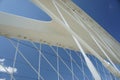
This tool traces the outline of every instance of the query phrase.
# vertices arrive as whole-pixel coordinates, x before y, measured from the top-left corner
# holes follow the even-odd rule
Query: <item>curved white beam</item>
[[[52,17],[52,21],[48,22],[31,19],[23,17],[17,16],[11,14],[3,13],[5,12],[0,12],[0,31],[1,35],[4,35],[10,37],[14,37],[22,39],[26,39],[31,40],[37,42],[41,42],[46,43],[51,45],[60,46],[66,48],[72,49],[74,50],[78,50],[78,48],[74,43],[74,41],[69,33],[64,28],[65,25],[62,22],[60,17],[55,8],[52,4],[52,0],[32,0],[43,9],[44,9],[44,11],[48,12],[48,14]],[[58,3],[63,6],[66,10],[66,12],[62,10],[61,10],[64,15],[65,16],[67,21],[74,32],[80,36],[84,41],[85,42],[95,50],[100,55],[104,58],[105,58],[104,54],[102,52],[99,48],[95,43],[93,39],[92,39],[87,31],[78,23],[69,15],[67,14],[70,13],[71,13],[72,16],[71,10],[65,6],[58,0],[56,0],[60,2]],[[106,35],[107,39],[110,39],[108,40],[112,41],[112,46],[114,50],[115,47],[120,48],[120,47],[119,43],[110,36],[104,29],[100,28],[98,24],[96,25],[98,26],[92,26],[98,29],[97,31],[99,32],[103,32],[100,34]],[[84,18],[85,19],[89,18],[90,19],[85,21],[87,22],[88,20],[90,24],[88,25],[91,25],[92,24],[90,23],[97,24],[89,17],[74,4],[70,2],[66,2],[67,0],[66,1],[64,0],[65,3],[73,9],[78,11]],[[84,44],[83,44],[85,52],[88,53],[92,53],[89,48],[85,47]],[[111,59],[115,62],[120,63],[111,55],[110,54]],[[115,54],[117,54],[119,55],[119,53],[117,50]],[[108,53],[109,55],[109,53],[106,49],[106,53]],[[119,57],[120,59],[120,56],[117,57]],[[91,23],[90,22],[91,20]]]

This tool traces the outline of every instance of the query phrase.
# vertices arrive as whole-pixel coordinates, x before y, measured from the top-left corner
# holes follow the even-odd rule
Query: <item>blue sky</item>
[[[119,41],[120,41],[120,0],[73,0],[73,2],[74,2],[79,6],[93,18],[105,29],[115,38]],[[33,4],[27,0],[1,0],[0,3],[0,11],[2,11],[14,14],[21,16],[28,17],[26,18],[31,18],[39,20],[43,20],[47,21],[51,20],[51,18],[41,10]],[[14,48],[6,38],[2,37],[0,37],[0,57],[1,61],[0,63],[4,64],[5,67],[8,67],[13,65],[13,58],[15,54],[15,50]],[[19,54],[17,57],[16,66],[14,66],[18,69],[16,75],[15,73],[15,78],[18,80],[35,80],[37,77],[36,73],[33,71],[29,65],[25,63],[25,62]],[[32,54],[34,53],[38,53],[35,49],[31,48],[31,46],[34,47],[29,42],[25,41],[21,41],[21,43],[23,43],[29,45],[29,47],[21,44],[20,45],[19,49],[23,52],[25,57],[29,60],[35,69],[39,68],[36,66],[38,63],[39,55],[37,54]],[[44,80],[57,80],[57,75],[46,61],[42,57],[42,64],[41,62],[42,67],[41,74],[44,78],[47,78]],[[56,58],[49,46],[43,45],[42,49],[44,54],[54,67],[57,68],[56,63]],[[60,61],[60,72],[65,80],[72,80],[72,75],[70,72],[63,63],[64,62]],[[85,73],[89,75],[88,78],[93,79],[93,77],[91,77],[91,75],[86,65],[81,63],[81,59],[78,58],[77,54],[74,53],[76,52],[72,52],[71,55],[80,66],[82,69],[82,65],[87,69],[85,69]],[[67,65],[70,66],[69,59],[70,61],[70,57],[66,54],[64,50],[60,48],[58,52],[62,54],[58,54],[65,60]],[[82,79],[83,77],[83,75],[78,68],[74,62],[74,72],[78,77]],[[106,72],[104,73],[103,74],[102,69],[99,69],[100,72],[102,76],[103,80],[110,80],[108,75],[107,78],[105,78],[105,74],[109,74],[110,76],[110,73],[105,69]],[[10,80],[10,76],[5,73],[0,72],[0,78],[6,78],[6,80]],[[89,56],[95,65],[96,64],[93,58],[95,57],[89,55]],[[100,67],[103,67],[100,62],[96,59],[99,64]],[[17,44],[15,39],[14,41],[15,45]],[[44,52],[45,50],[50,51],[48,52]],[[82,57],[82,56],[80,53],[79,55]],[[36,45],[39,47],[39,44]],[[83,61],[85,60],[83,59],[82,59]],[[87,80],[87,78],[85,79]]]

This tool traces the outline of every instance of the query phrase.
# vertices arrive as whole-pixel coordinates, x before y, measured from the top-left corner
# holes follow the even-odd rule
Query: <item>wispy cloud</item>
[[[6,59],[0,59],[0,63],[3,63],[5,60]]]
[[[0,59],[0,64],[2,64],[3,66],[5,59]]]
[[[1,65],[0,66],[0,72],[2,72],[12,74],[17,72],[17,69],[16,68],[8,67]]]
[[[0,80],[7,80],[4,78],[0,78]]]
[[[8,67],[4,65],[5,59],[0,59],[0,72],[11,74],[12,74],[17,72],[17,68],[15,68],[8,66]],[[1,80],[1,79],[0,78],[0,80]],[[3,80],[4,80],[4,79],[3,78]]]

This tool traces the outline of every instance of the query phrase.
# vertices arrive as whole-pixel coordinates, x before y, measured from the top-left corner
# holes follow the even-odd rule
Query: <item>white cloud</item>
[[[0,63],[3,63],[5,60],[6,59],[0,59]]]
[[[7,80],[4,78],[0,78],[0,80]]]
[[[2,72],[12,74],[17,72],[17,69],[16,68],[8,67],[1,65],[0,66],[0,72]]]
[[[17,68],[9,67],[11,66],[8,67],[4,66],[5,59],[0,59],[0,72],[11,74],[16,73],[17,72]],[[0,78],[0,80],[1,80],[1,79]],[[3,78],[3,80],[4,80],[4,79]]]
[[[2,64],[3,66],[5,59],[0,59],[0,64]]]

